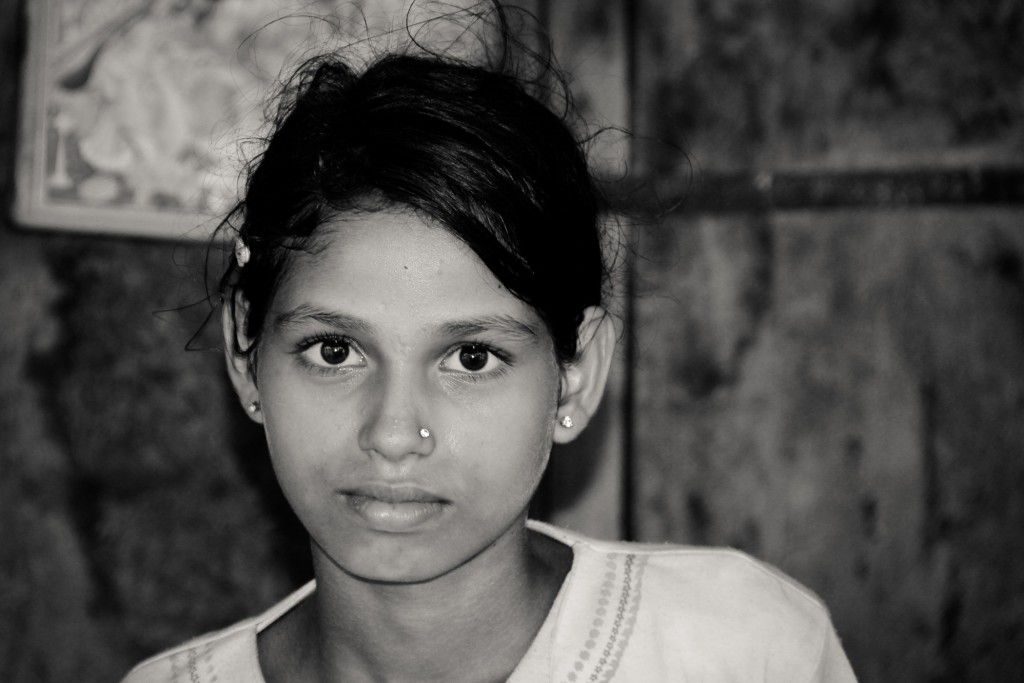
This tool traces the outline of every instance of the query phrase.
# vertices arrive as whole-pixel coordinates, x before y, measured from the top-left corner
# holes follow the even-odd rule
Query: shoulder
[[[223,630],[202,636],[143,661],[130,671],[121,683],[211,683],[216,680],[221,683],[248,682],[255,683],[260,680],[256,644],[256,628],[254,619],[250,619]]]
[[[593,539],[545,524],[531,522],[532,527],[573,547],[581,569],[589,569],[603,563],[629,558],[638,582],[642,582],[644,596],[655,596],[670,603],[683,603],[693,615],[696,608],[714,608],[715,615],[726,615],[736,611],[747,617],[762,611],[798,623],[808,622],[812,624],[828,623],[828,614],[821,600],[812,592],[779,570],[739,550],[723,548],[603,541]]]
[[[533,524],[534,528],[574,547],[574,590],[589,598],[575,603],[575,609],[585,612],[604,598],[624,606],[622,624],[630,633],[629,647],[623,649],[622,665],[643,661],[645,667],[660,666],[673,674],[680,672],[716,679],[759,674],[759,680],[853,680],[852,674],[832,677],[821,674],[828,667],[849,670],[825,606],[815,594],[775,568],[740,551],[730,549],[598,541],[548,526]]]
[[[258,616],[241,621],[227,628],[204,635],[145,660],[132,669],[121,683],[264,683],[260,672],[257,645],[258,633],[283,615],[314,591],[315,585],[310,582]]]

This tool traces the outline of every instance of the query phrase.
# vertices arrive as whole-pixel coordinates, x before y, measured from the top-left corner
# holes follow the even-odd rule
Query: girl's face
[[[559,399],[560,375],[549,332],[534,310],[509,293],[471,250],[446,231],[407,213],[380,212],[345,216],[323,226],[326,248],[314,254],[298,252],[269,310],[258,351],[257,383],[272,462],[284,493],[313,539],[314,550],[351,574],[370,580],[408,582],[428,580],[458,567],[520,529],[550,453]]]

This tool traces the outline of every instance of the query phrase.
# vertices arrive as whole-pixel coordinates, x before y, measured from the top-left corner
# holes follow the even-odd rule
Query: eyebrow
[[[329,327],[339,328],[358,333],[373,332],[373,327],[363,320],[337,312],[320,309],[306,304],[302,304],[288,311],[283,312],[276,316],[273,322],[273,328],[278,329],[298,326],[311,321],[319,323]]]
[[[495,333],[525,342],[535,342],[539,337],[538,332],[530,325],[514,317],[502,315],[494,315],[444,322],[439,328],[442,334],[454,337],[469,336],[488,333]],[[312,321],[331,327],[357,333],[374,333],[374,327],[364,320],[338,312],[325,310],[305,304],[301,304],[290,310],[278,314],[272,322],[274,329],[282,329],[299,326]]]
[[[457,321],[453,321],[443,324],[440,328],[442,332],[454,337],[488,333],[497,333],[501,335],[509,336],[527,342],[534,342],[540,337],[535,329],[521,320],[508,316],[496,315]]]

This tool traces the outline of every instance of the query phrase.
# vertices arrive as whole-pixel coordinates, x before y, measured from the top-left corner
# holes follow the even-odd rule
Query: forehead
[[[468,246],[445,229],[407,212],[382,211],[344,214],[321,226],[316,249],[309,252],[296,251],[273,305],[278,311],[304,305],[365,317],[369,322],[400,323],[402,327],[430,327],[452,319],[470,316],[501,315],[512,317],[532,326],[540,321],[536,312],[509,292]]]

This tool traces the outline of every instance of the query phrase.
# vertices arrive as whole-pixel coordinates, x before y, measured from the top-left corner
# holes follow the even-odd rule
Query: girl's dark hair
[[[571,107],[564,80],[552,80],[553,70],[545,70],[545,82],[560,84],[564,111],[558,115],[526,91],[530,84],[502,68],[489,68],[434,54],[390,54],[357,71],[333,54],[306,62],[286,90],[265,150],[250,166],[245,195],[217,231],[241,238],[251,251],[251,260],[242,268],[232,259],[221,281],[222,297],[234,307],[240,294],[249,308],[243,330],[252,343],[243,350],[236,341],[236,354],[254,353],[266,314],[295,249],[316,249],[316,228],[333,217],[350,211],[409,210],[447,230],[468,245],[508,290],[537,311],[550,330],[559,362],[566,363],[577,357],[577,330],[586,307],[600,304],[607,271],[602,255],[600,216],[602,202],[583,149],[567,120]]]

